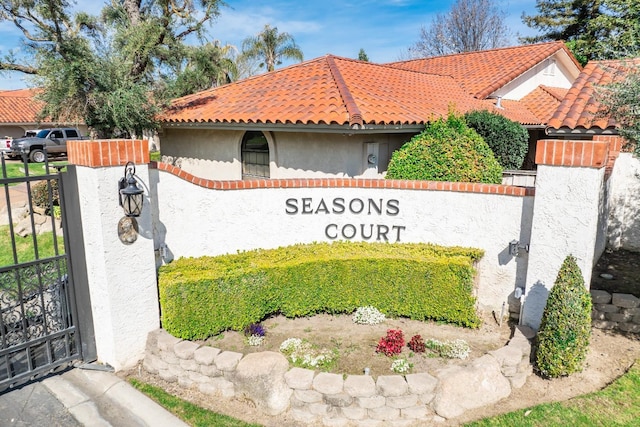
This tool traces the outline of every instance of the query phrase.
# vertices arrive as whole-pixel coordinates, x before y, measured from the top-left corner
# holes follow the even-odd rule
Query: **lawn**
[[[6,226],[0,226],[0,267],[14,264],[13,251],[10,235],[10,229],[8,225]],[[16,235],[16,246],[18,257],[20,263],[36,260],[32,236],[22,237]],[[38,254],[40,259],[56,255],[53,240],[53,235],[50,231],[36,236],[38,247]],[[58,242],[59,253],[64,253],[63,236],[58,236],[57,244]]]
[[[5,162],[6,174],[6,178],[17,178],[25,176],[25,165],[21,162]],[[44,175],[46,172],[44,163],[28,163],[29,176],[33,176]],[[49,162],[49,173],[56,173],[54,166],[64,166],[68,163],[65,160],[60,162]],[[0,163],[0,178],[5,178],[4,174]]]
[[[223,427],[259,427],[259,425],[246,423],[240,420],[205,409],[167,393],[161,388],[144,383],[134,379],[129,380],[133,386],[157,402],[166,409],[191,426],[204,427],[210,426]]]
[[[569,426],[576,427],[607,426],[640,426],[640,362],[637,361],[628,372],[603,390],[574,398],[565,402],[544,404],[502,415],[466,424],[467,427],[510,427],[514,426],[523,427],[560,427]]]

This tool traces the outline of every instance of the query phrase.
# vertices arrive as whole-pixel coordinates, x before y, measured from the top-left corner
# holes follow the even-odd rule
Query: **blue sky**
[[[290,32],[308,60],[329,53],[340,56],[356,58],[362,47],[372,62],[388,62],[398,60],[402,52],[417,40],[422,26],[428,26],[437,14],[446,13],[455,0],[386,0],[378,1],[362,0],[358,1],[340,0],[298,0],[294,1],[276,0],[267,1],[255,0],[226,0],[228,6],[221,9],[221,13],[210,30],[211,38],[219,40],[224,44],[231,44],[240,48],[243,39],[257,33],[267,24],[278,27],[279,31]],[[506,23],[511,31],[512,44],[517,44],[517,36],[536,34],[522,23],[521,16],[523,12],[530,14],[535,13],[535,0],[494,0],[499,9],[506,13]],[[19,33],[12,24],[4,22],[0,24],[0,53],[4,54],[10,48],[20,48]],[[0,90],[28,87],[19,73],[0,73]],[[77,0],[76,9],[97,14],[103,3],[92,0]]]

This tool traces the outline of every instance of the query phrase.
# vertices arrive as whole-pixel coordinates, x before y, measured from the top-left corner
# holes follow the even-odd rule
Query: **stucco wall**
[[[164,171],[150,170],[151,199],[157,201],[155,224],[156,249],[166,244],[169,258],[192,257],[230,253],[258,248],[272,248],[300,243],[345,239],[355,232],[354,240],[363,240],[362,231],[373,241],[425,242],[451,246],[455,245],[477,247],[486,251],[479,265],[478,298],[481,307],[498,311],[516,286],[522,286],[526,277],[526,252],[515,258],[509,255],[508,245],[511,240],[529,241],[534,197],[525,197],[465,192],[370,188],[268,188],[233,190],[213,190],[194,185]],[[380,214],[375,207],[382,206]]]
[[[387,167],[391,153],[409,140],[413,134],[355,134],[296,132],[265,132],[269,142],[270,154],[270,178],[307,178],[376,176],[380,177]],[[161,137],[163,161],[175,165],[192,174],[203,178],[215,180],[236,180],[242,178],[241,167],[241,143],[244,132],[235,130],[175,129],[165,129]],[[368,154],[376,154],[376,164],[367,163]]]
[[[536,199],[532,232],[523,316],[524,324],[533,328],[538,328],[550,289],[552,288],[562,263],[569,254],[575,256],[584,278],[586,287],[589,286],[593,265],[597,261],[596,244],[603,205],[605,168],[575,167],[571,168],[541,165],[537,169],[536,186]]]
[[[629,153],[621,153],[614,166],[609,183],[611,205],[608,226],[608,244],[613,248],[620,248],[635,251],[640,251],[640,160]]]
[[[578,72],[572,63],[574,76],[560,56],[557,54],[528,70],[522,75],[502,87],[492,95],[501,96],[505,99],[519,100],[534,90],[540,85],[562,88],[570,88]],[[555,63],[550,62],[555,59]]]
[[[147,203],[138,221],[139,235],[136,243],[125,245],[118,238],[118,222],[124,215],[118,202],[117,183],[124,173],[121,167],[99,168],[77,167],[78,187],[80,199],[87,274],[90,281],[89,285],[97,354],[99,360],[112,366],[118,370],[133,366],[144,355],[144,343],[148,332],[158,327],[159,317],[155,271],[150,267],[154,265],[153,244],[151,237],[151,217]],[[147,180],[147,165],[139,165],[136,172],[143,182]]]

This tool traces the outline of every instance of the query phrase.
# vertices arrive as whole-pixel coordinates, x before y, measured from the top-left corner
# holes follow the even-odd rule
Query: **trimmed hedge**
[[[277,312],[289,317],[309,316],[319,313],[351,313],[360,306],[372,305],[389,316],[402,316],[418,320],[441,320],[467,327],[477,327],[480,322],[477,316],[473,292],[474,264],[483,254],[482,250],[457,247],[442,247],[425,244],[405,244],[336,242],[293,246],[271,250],[258,250],[216,257],[182,258],[160,268],[159,285],[163,328],[173,335],[183,339],[204,339],[229,329],[240,331],[253,322],[258,322]]]

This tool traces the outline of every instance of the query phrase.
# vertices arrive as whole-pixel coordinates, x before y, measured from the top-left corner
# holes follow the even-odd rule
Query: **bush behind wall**
[[[260,321],[272,314],[280,313],[288,317],[308,316],[323,312],[330,313],[351,313],[359,306],[372,305],[391,316],[402,316],[419,320],[434,319],[472,327],[479,325],[473,292],[474,264],[483,254],[480,249],[449,247],[421,244],[378,244],[337,242],[294,246],[272,250],[258,250],[223,256],[180,259],[160,269],[159,284],[163,328],[176,337],[187,339],[204,339],[229,329],[240,331],[249,324]]]

